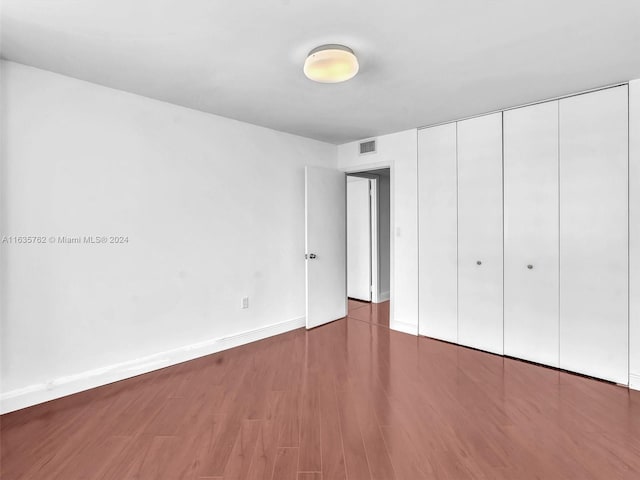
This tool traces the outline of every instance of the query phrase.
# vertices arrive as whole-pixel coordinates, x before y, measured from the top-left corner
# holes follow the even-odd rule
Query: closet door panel
[[[419,130],[418,139],[419,252],[419,334],[457,343],[457,202],[456,161],[456,123]]]
[[[503,282],[502,159],[502,114],[498,113],[458,122],[458,308],[458,339],[461,344],[499,354],[503,354]]]
[[[566,369],[624,384],[628,383],[628,98],[627,85],[560,100],[560,367]]]
[[[505,231],[504,256],[504,354],[556,367],[559,361],[559,257],[558,150],[558,102],[554,101],[504,112],[504,227]]]

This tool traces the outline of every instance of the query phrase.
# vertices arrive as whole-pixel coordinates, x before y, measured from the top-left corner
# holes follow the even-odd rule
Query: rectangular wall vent
[[[359,145],[361,156],[362,154],[375,153],[376,151],[376,140],[372,140],[368,141],[362,142]]]

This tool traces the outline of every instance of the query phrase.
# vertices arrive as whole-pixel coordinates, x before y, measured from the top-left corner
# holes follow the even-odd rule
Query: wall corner
[[[629,369],[630,373],[629,384],[630,388],[640,390],[640,79],[629,81]]]

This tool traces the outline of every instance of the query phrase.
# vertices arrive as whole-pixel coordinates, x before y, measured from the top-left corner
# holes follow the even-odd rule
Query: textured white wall
[[[281,324],[280,330],[303,325],[305,308],[304,273],[304,165],[336,167],[336,146],[164,103],[10,62],[2,62],[2,235],[67,236],[127,235],[128,244],[88,245],[84,244],[2,245],[3,310],[1,340],[1,389],[4,409],[23,406],[37,396],[39,401],[171,363],[175,350]],[[250,297],[248,310],[239,309],[242,296]],[[63,384],[69,387],[48,393]],[[97,380],[81,383],[89,376]]]

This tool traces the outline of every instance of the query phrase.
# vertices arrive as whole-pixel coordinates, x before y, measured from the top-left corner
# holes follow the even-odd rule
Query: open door
[[[349,298],[370,302],[372,287],[372,263],[371,186],[371,180],[367,178],[348,176],[347,181],[347,294]]]
[[[306,288],[306,325],[309,329],[346,316],[346,178],[344,173],[337,170],[317,167],[305,167],[305,228]]]

